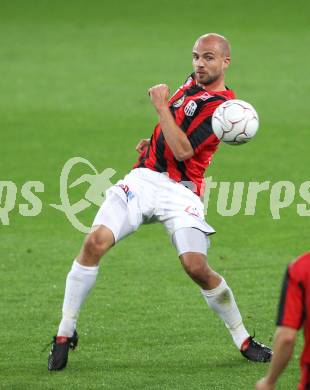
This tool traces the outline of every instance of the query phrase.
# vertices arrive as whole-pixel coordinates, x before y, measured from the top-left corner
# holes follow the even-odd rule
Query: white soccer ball
[[[217,138],[226,143],[232,145],[240,145],[249,142],[255,135],[259,126],[259,120],[257,112],[251,104],[241,100],[234,99],[226,101],[217,107],[212,116],[212,125],[213,131]]]

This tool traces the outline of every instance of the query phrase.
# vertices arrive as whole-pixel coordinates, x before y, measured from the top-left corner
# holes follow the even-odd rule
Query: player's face
[[[209,40],[198,40],[193,49],[193,66],[197,82],[203,85],[209,85],[216,81],[220,79],[224,79],[224,71],[229,66],[230,58],[224,55],[223,51],[221,49],[220,45]]]

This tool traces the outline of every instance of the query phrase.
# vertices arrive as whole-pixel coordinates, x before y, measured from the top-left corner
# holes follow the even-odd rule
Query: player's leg
[[[224,322],[230,333],[236,346],[248,359],[256,361],[269,361],[271,357],[271,350],[263,345],[257,342],[250,337],[243,323],[242,318],[231,289],[227,284],[224,278],[218,274],[208,265],[206,256],[208,245],[208,238],[204,232],[194,228],[181,228],[174,233],[172,238],[182,264],[186,272],[191,278],[196,283],[200,286],[202,294],[208,306],[214,310]]]
[[[110,194],[108,198],[101,207],[95,219],[93,228],[86,238],[79,254],[74,261],[71,269],[67,276],[62,312],[62,317],[57,334],[54,338],[53,346],[48,359],[48,370],[60,370],[66,367],[69,348],[75,349],[77,342],[76,324],[79,312],[82,305],[95,283],[99,268],[99,262],[102,256],[118,241],[138,228],[129,220],[127,203],[116,194]]]
[[[240,349],[242,344],[249,336],[243,324],[241,316],[231,290],[222,276],[217,273],[208,265],[206,256],[208,244],[208,238],[204,232],[194,228],[184,228],[176,231],[173,236],[173,242],[176,247],[182,264],[186,273],[190,276],[192,280],[200,286],[202,294],[207,303],[221,318],[230,332],[236,346]]]
[[[114,235],[111,229],[103,225],[98,225],[93,227],[92,231],[86,237],[82,247],[80,253],[74,261],[70,271],[67,276],[63,306],[62,311],[62,317],[57,334],[58,337],[71,337],[76,329],[76,324],[80,308],[96,281],[99,268],[99,262],[102,256],[114,245],[115,241]]]

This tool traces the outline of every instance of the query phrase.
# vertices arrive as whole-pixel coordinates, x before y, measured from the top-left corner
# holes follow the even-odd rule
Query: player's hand
[[[136,151],[141,154],[149,145],[150,143],[150,139],[142,139],[142,141],[141,139],[136,147]]]
[[[169,96],[170,91],[169,90],[168,86],[165,84],[159,84],[152,87],[148,90],[149,95],[154,106],[157,110],[161,110],[160,109],[168,106]]]
[[[264,377],[256,383],[255,390],[273,390],[275,389],[275,385],[268,383],[266,377]]]

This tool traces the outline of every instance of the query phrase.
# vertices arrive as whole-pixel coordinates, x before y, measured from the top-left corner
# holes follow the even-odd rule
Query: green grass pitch
[[[197,287],[186,276],[163,228],[158,225],[146,226],[119,244],[104,258],[97,284],[82,310],[79,321],[80,347],[70,355],[68,368],[62,373],[48,373],[47,368],[47,352],[40,352],[56,331],[60,315],[65,277],[83,239],[83,234],[74,229],[62,213],[50,207],[49,203],[59,203],[59,176],[63,164],[74,155],[86,158],[100,171],[112,166],[117,172],[112,181],[120,178],[130,169],[137,157],[134,149],[139,139],[149,136],[156,121],[156,115],[145,92],[152,85],[165,81],[173,91],[191,71],[191,50],[194,40],[203,33],[213,31],[226,35],[232,43],[232,63],[227,75],[227,84],[236,90],[239,97],[252,103],[260,114],[261,126],[256,139],[248,145],[238,148],[222,145],[207,173],[217,181],[291,181],[296,187],[295,201],[288,207],[280,211],[281,219],[273,221],[269,208],[269,191],[259,195],[256,216],[244,216],[244,203],[240,213],[233,217],[222,217],[216,210],[216,189],[211,195],[207,219],[217,229],[209,253],[209,262],[231,285],[249,331],[255,331],[258,339],[271,344],[280,284],[286,264],[309,247],[309,218],[299,216],[296,211],[297,204],[302,202],[298,190],[301,183],[309,180],[309,102],[310,85],[308,72],[310,39],[308,17],[310,10],[308,1],[245,1],[201,2],[190,0],[146,2],[138,1],[15,1],[1,0],[0,5],[0,129],[1,139],[0,180],[14,181],[18,189],[15,209],[9,214],[10,226],[0,225],[0,278],[1,294],[0,389],[65,389],[150,390],[251,389],[257,379],[264,374],[266,366],[248,363],[238,354],[221,322],[206,306]],[[25,201],[21,195],[22,184],[30,180],[44,181],[44,193],[38,194],[43,204],[42,212],[36,217],[21,217],[17,206]],[[292,361],[277,387],[284,390],[296,388],[299,375],[298,358],[302,343],[300,336]],[[91,206],[81,217],[90,224],[97,207]],[[82,198],[86,188],[82,186],[74,196]],[[5,191],[0,202],[3,207]]]

